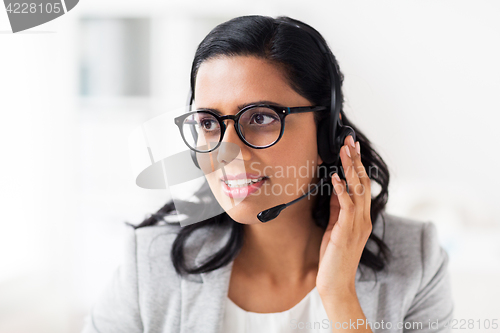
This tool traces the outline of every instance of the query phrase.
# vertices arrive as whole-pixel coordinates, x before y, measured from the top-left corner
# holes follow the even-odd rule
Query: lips
[[[245,173],[235,174],[237,175],[228,174],[219,178],[223,181],[227,180],[244,179],[257,179],[263,177],[268,177],[255,174]]]
[[[236,175],[227,175],[220,178],[222,183],[223,191],[225,194],[232,198],[241,198],[245,197],[258,190],[264,183],[269,177],[256,175],[254,174],[243,173]]]

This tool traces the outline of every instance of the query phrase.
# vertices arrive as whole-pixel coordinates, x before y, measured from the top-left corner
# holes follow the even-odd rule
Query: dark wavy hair
[[[193,61],[190,80],[191,90],[194,95],[196,78],[199,67],[206,60],[222,56],[253,56],[265,59],[280,67],[291,87],[297,92],[315,105],[330,105],[331,93],[329,75],[327,69],[327,59],[309,33],[283,21],[291,22],[314,29],[302,22],[287,17],[241,16],[230,20],[215,27],[203,40],[198,47]],[[228,264],[237,256],[243,244],[244,226],[231,219],[226,212],[214,217],[180,228],[171,250],[171,258],[178,275],[195,274],[212,271]],[[374,197],[372,196],[370,216],[374,225],[385,208],[388,198],[389,172],[388,167],[367,138],[341,111],[343,124],[353,128],[362,150],[361,160],[366,169],[377,173],[368,172],[371,181],[380,185],[380,192]],[[188,267],[184,253],[186,241],[195,230],[211,225],[223,225],[230,229],[230,236],[225,246],[211,256],[198,267]],[[367,243],[371,241],[376,243],[379,249],[376,254],[365,247],[359,263],[366,266],[377,272],[383,270],[390,258],[390,250],[382,239],[372,232]],[[317,225],[326,230],[329,220],[331,191],[318,191],[313,210],[313,217]],[[148,227],[163,221],[166,215],[172,214],[175,210],[173,202],[169,202],[134,228]],[[316,124],[327,119],[329,112],[316,112],[315,117]],[[205,185],[198,193],[201,197],[204,191],[210,190]],[[328,171],[339,166],[326,165]],[[332,187],[331,178],[328,178],[327,186]],[[342,83],[344,78],[343,74],[339,71]],[[328,138],[319,138],[317,140],[327,140]],[[343,95],[339,96],[343,104]],[[322,40],[325,46],[327,41]],[[338,63],[333,64],[338,68]]]

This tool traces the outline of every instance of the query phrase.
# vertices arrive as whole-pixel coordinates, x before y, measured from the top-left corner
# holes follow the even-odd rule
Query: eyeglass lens
[[[248,143],[256,147],[264,147],[272,144],[279,139],[281,128],[281,120],[278,114],[273,110],[266,107],[255,107],[247,110],[241,114],[238,122],[239,124],[238,128],[241,135]],[[217,145],[221,139],[221,126],[217,118],[208,112],[199,111],[185,118],[182,128],[184,138],[190,147],[200,151],[208,151]]]

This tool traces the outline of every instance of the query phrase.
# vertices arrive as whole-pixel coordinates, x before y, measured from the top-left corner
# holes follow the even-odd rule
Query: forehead
[[[195,103],[197,107],[225,107],[232,108],[236,106],[257,101],[264,100],[273,101],[280,104],[286,105],[299,103],[303,104],[307,102],[304,98],[296,93],[289,85],[281,68],[267,60],[251,56],[237,56],[225,57],[214,58],[206,61],[201,64],[198,71],[195,86]]]

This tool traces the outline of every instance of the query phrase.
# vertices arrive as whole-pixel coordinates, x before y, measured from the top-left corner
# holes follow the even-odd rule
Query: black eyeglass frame
[[[286,107],[268,104],[253,104],[244,107],[235,115],[229,115],[221,116],[209,109],[201,109],[189,112],[175,118],[174,120],[179,129],[183,140],[188,147],[192,150],[199,153],[208,153],[217,149],[220,145],[224,136],[227,127],[224,121],[228,119],[233,120],[236,132],[241,141],[251,148],[258,149],[263,149],[268,148],[276,144],[282,137],[284,132],[286,116],[290,114],[321,111],[327,110],[327,107],[323,106]],[[239,119],[244,112],[250,109],[256,108],[257,107],[263,107],[271,109],[277,113],[281,122],[281,127],[279,137],[272,143],[265,146],[255,146],[245,140],[240,131],[239,124]],[[213,116],[219,122],[221,130],[219,141],[217,145],[209,150],[203,151],[198,150],[190,146],[184,136],[183,129],[182,129],[184,121],[187,117],[200,112],[207,113]]]

